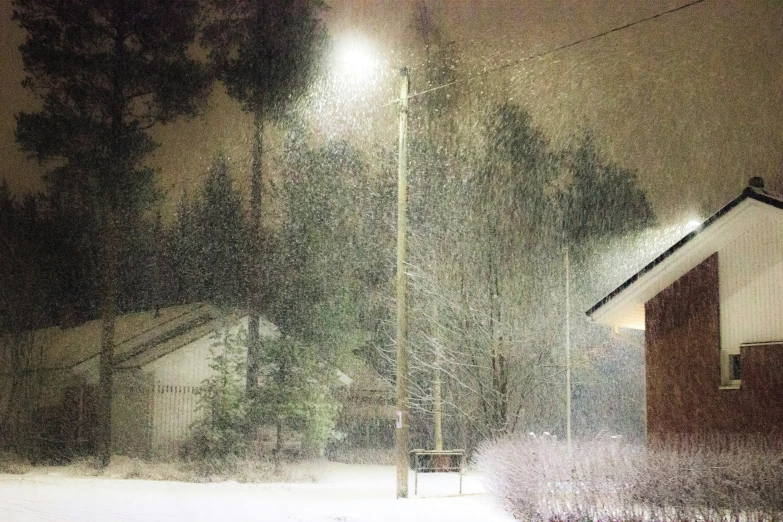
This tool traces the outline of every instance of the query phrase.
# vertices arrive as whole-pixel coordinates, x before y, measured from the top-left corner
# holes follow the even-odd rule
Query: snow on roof
[[[643,330],[645,326],[644,306],[646,302],[725,245],[737,237],[751,225],[766,215],[779,220],[783,219],[783,200],[759,187],[749,186],[737,197],[614,290],[585,312],[593,321],[610,326]]]
[[[119,368],[139,367],[208,334],[219,325],[224,316],[217,308],[205,303],[161,308],[158,313],[151,311],[130,313],[117,316],[115,326],[115,362]],[[12,343],[25,343],[24,353],[30,358],[29,370],[52,370],[72,368],[100,354],[102,320],[97,319],[72,328],[62,329],[57,326],[3,337],[0,342],[5,349],[0,352],[0,373],[9,373],[11,366]]]

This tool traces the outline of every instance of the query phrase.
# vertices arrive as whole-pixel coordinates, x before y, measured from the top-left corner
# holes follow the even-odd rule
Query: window
[[[739,381],[741,378],[741,359],[739,354],[729,354],[729,381]]]
[[[741,350],[749,349],[755,347],[761,347],[778,346],[783,345],[783,340],[769,340],[771,341],[746,342],[734,347],[729,346],[722,349],[721,354],[721,389],[738,389],[741,384],[743,362],[742,364]],[[745,360],[746,371],[751,367],[752,356],[753,351],[750,351],[745,353],[750,358]]]
[[[738,346],[734,349],[729,348],[728,350],[722,351],[720,359],[721,363],[721,388],[726,389],[737,389],[741,384],[741,357]]]

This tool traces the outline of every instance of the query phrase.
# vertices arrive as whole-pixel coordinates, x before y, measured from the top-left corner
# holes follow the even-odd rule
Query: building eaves
[[[728,203],[699,226],[669,248],[586,311],[586,315],[591,316],[600,309],[669,257],[718,220],[747,199],[752,199],[783,210],[783,200],[770,194],[762,188],[747,186],[738,197]]]

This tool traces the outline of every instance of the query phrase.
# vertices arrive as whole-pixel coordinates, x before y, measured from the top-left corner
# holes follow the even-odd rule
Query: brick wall
[[[646,303],[646,388],[648,441],[676,435],[754,434],[783,436],[783,345],[743,347],[741,351],[742,387],[737,390],[720,390],[720,322],[718,286],[718,256],[714,254],[652,299]]]

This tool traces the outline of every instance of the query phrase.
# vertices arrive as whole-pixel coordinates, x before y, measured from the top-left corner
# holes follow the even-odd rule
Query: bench
[[[459,472],[459,494],[462,494],[462,489],[463,475],[466,467],[465,462],[465,449],[443,450],[433,450],[415,449],[409,452],[414,456],[414,469],[415,473],[414,490],[414,495],[417,495],[418,485],[418,472]],[[448,465],[443,466],[443,461],[440,457],[448,457]],[[458,457],[458,464],[454,464],[453,457]]]

